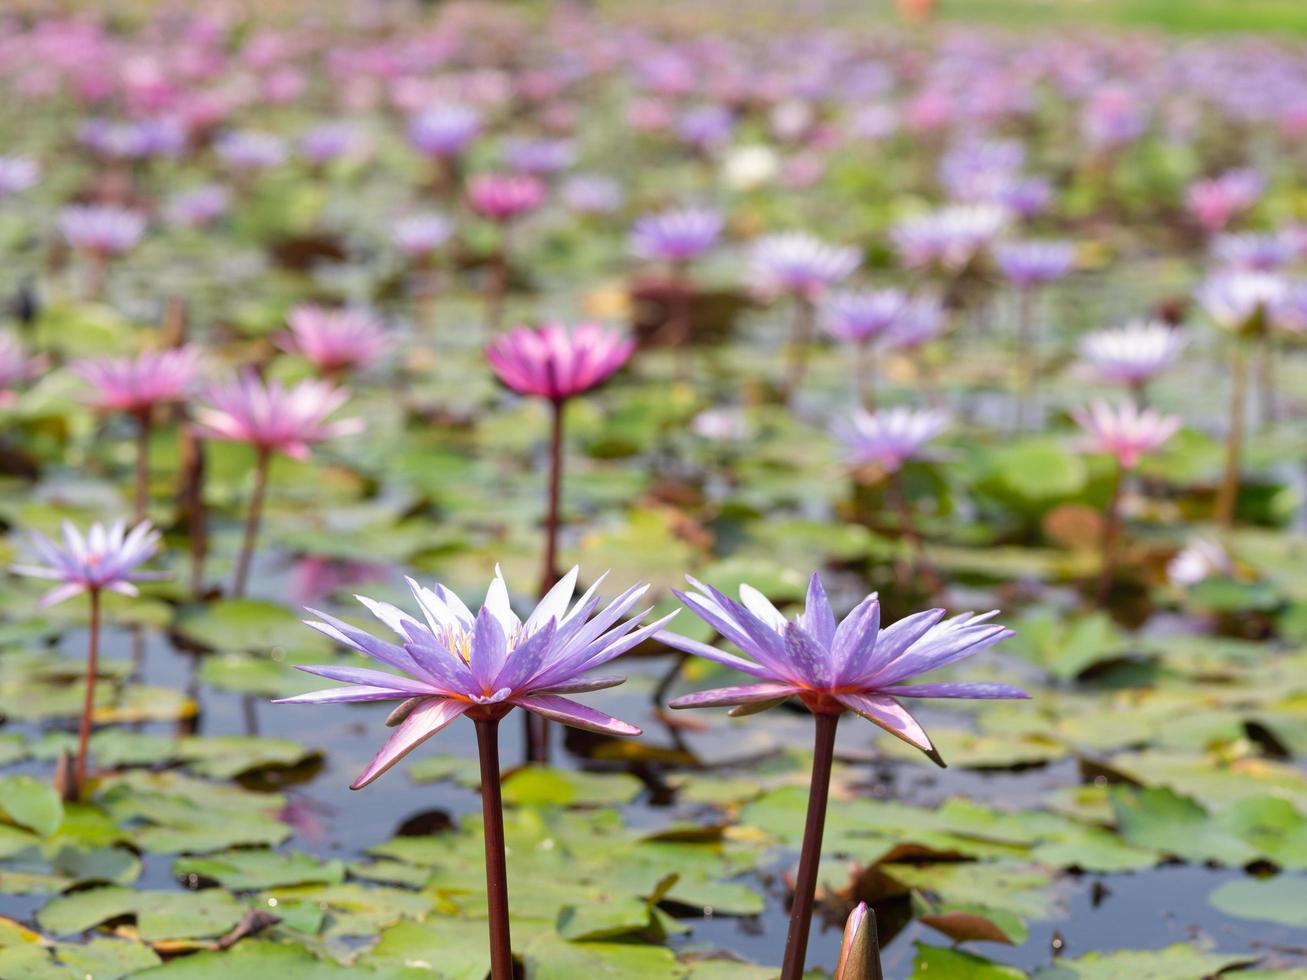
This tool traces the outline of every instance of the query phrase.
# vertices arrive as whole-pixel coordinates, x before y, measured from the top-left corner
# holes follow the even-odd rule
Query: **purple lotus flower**
[[[756,242],[751,255],[752,279],[759,290],[768,294],[791,294],[810,301],[819,297],[825,290],[848,277],[857,267],[861,258],[857,248],[834,246],[804,232],[788,232],[765,236]]]
[[[1088,437],[1082,445],[1086,451],[1103,453],[1113,456],[1123,469],[1134,469],[1144,455],[1158,448],[1179,430],[1181,421],[1178,417],[1163,415],[1150,408],[1140,409],[1132,402],[1123,402],[1114,408],[1100,399],[1085,408],[1073,410],[1071,415]]]
[[[245,371],[234,381],[211,388],[208,393],[208,403],[197,408],[196,418],[207,434],[221,440],[246,442],[264,454],[279,452],[298,460],[308,459],[310,444],[358,432],[364,427],[361,418],[328,422],[327,417],[344,404],[349,396],[348,390],[322,382],[307,379],[288,389],[276,381],[264,382],[253,371]]]
[[[1236,333],[1252,332],[1262,329],[1284,301],[1289,291],[1286,281],[1279,276],[1266,273],[1238,271],[1219,272],[1208,278],[1196,291],[1195,298],[1212,320],[1223,329]]]
[[[1246,233],[1242,234],[1220,234],[1213,239],[1210,250],[1213,260],[1230,269],[1260,272],[1274,272],[1281,269],[1294,259],[1294,247],[1288,236],[1281,234],[1263,234]]]
[[[567,208],[578,214],[597,215],[608,215],[618,210],[622,205],[624,197],[621,185],[614,179],[598,174],[573,174],[563,181],[559,190],[560,197]]]
[[[1069,242],[1032,240],[1000,243],[994,248],[994,255],[1000,270],[1004,277],[1019,288],[1026,289],[1062,278],[1071,270],[1075,260],[1075,246]]]
[[[117,256],[128,252],[139,243],[145,230],[146,220],[142,214],[112,205],[73,205],[61,211],[58,221],[60,231],[70,246],[102,258]]]
[[[561,324],[552,323],[536,328],[520,327],[499,337],[487,348],[486,356],[494,372],[505,385],[521,394],[541,396],[557,403],[594,388],[603,383],[625,363],[634,351],[634,342],[617,331],[592,323],[580,323],[570,330]]]
[[[22,564],[13,566],[13,571],[22,575],[58,581],[59,585],[47,592],[40,600],[41,607],[48,607],[83,592],[112,591],[131,597],[140,594],[133,582],[157,578],[158,574],[137,572],[135,568],[156,554],[160,536],[148,521],[143,521],[128,531],[121,520],[107,528],[95,522],[84,536],[70,521],[62,524],[62,547],[38,532],[32,532],[32,543],[43,564]]]
[[[487,173],[473,177],[468,188],[468,200],[473,209],[482,216],[500,223],[507,222],[537,209],[544,202],[547,187],[537,178],[531,175]]]
[[[506,141],[503,150],[504,165],[510,170],[517,173],[539,175],[549,175],[557,173],[574,165],[577,154],[574,143],[570,140],[550,139],[516,138]]]
[[[288,154],[285,141],[275,134],[245,130],[226,132],[216,143],[214,149],[219,158],[231,169],[242,171],[254,171],[267,169],[283,164]]]
[[[834,293],[824,299],[821,305],[821,321],[826,332],[836,339],[852,343],[865,343],[886,337],[909,310],[909,297],[900,289],[888,288],[876,290],[849,291]]]
[[[181,348],[170,350],[142,352],[135,357],[88,359],[72,363],[70,370],[94,388],[96,407],[103,411],[119,411],[136,414],[148,411],[157,405],[182,401],[198,369],[199,349]]]
[[[1202,228],[1210,232],[1218,231],[1226,227],[1234,217],[1252,207],[1258,201],[1265,189],[1265,179],[1256,171],[1250,168],[1229,171],[1215,178],[1196,182],[1189,187],[1186,197],[1187,206]]]
[[[1134,142],[1146,130],[1149,121],[1144,102],[1140,95],[1124,85],[1106,85],[1096,91],[1086,104],[1081,117],[1081,134],[1092,149],[1109,150]]]
[[[409,128],[409,139],[413,146],[425,156],[440,159],[450,159],[462,154],[479,133],[481,128],[480,114],[470,107],[461,104],[449,103],[429,108],[412,119]]]
[[[710,152],[719,148],[728,143],[732,135],[735,123],[734,114],[727,107],[719,105],[702,105],[687,109],[677,119],[675,125],[678,136],[686,143],[700,152]]]
[[[595,616],[601,602],[596,593],[602,577],[570,606],[579,571],[574,567],[547,593],[524,622],[512,612],[507,586],[497,568],[481,609],[475,616],[457,596],[439,584],[430,590],[408,579],[420,611],[420,620],[389,604],[358,597],[374,616],[397,634],[399,643],[380,639],[339,619],[311,610],[319,619],[305,622],[333,639],[380,662],[388,671],[330,665],[299,667],[306,672],[341,682],[346,686],[280,699],[276,703],[309,704],[382,701],[412,701],[401,723],[350,788],[359,789],[372,782],[419,745],[463,714],[501,716],[514,706],[580,729],[614,735],[639,735],[641,729],[563,696],[615,686],[624,680],[618,676],[583,677],[662,630],[671,615],[637,629],[650,610],[621,621],[647,591],[647,585],[630,588]]]
[[[675,263],[686,263],[710,249],[719,241],[724,225],[724,216],[716,209],[687,207],[643,216],[635,222],[630,237],[632,251],[640,258]]]
[[[301,136],[299,143],[299,153],[312,166],[324,166],[358,149],[361,144],[360,134],[356,126],[351,123],[342,121],[333,121],[320,124],[310,129]]]
[[[13,399],[13,389],[21,386],[44,369],[46,362],[44,357],[30,355],[21,340],[11,332],[0,330],[0,406]]]
[[[398,248],[411,258],[423,258],[430,255],[450,238],[453,232],[453,223],[443,215],[435,212],[420,212],[397,220],[393,224],[391,230],[393,240]]]
[[[1005,229],[1010,220],[1009,212],[993,203],[953,206],[908,219],[897,224],[891,231],[891,238],[905,265],[911,268],[937,266],[949,272],[958,272],[964,268]]]
[[[168,201],[166,212],[170,222],[183,227],[196,228],[208,226],[228,211],[231,201],[231,192],[227,187],[217,184],[207,184],[179,193]]]
[[[675,594],[687,607],[748,656],[743,657],[673,633],[662,632],[658,639],[670,646],[735,669],[754,678],[757,683],[698,692],[670,701],[671,708],[734,706],[733,714],[752,714],[796,696],[816,715],[839,715],[849,709],[926,753],[937,764],[944,765],[925,731],[900,703],[898,698],[1028,698],[1027,693],[1006,684],[978,682],[907,683],[910,679],[967,658],[1011,636],[1013,631],[988,621],[997,611],[981,615],[965,613],[944,620],[944,609],[935,609],[911,615],[882,630],[878,597],[869,595],[838,625],[818,574],[812,574],[804,612],[790,622],[757,590],[742,584],[739,603],[692,578],[688,579],[698,592]]]
[[[920,457],[925,446],[948,427],[949,417],[944,411],[930,409],[918,410],[900,406],[871,412],[858,409],[836,426],[834,434],[844,447],[846,459],[852,466],[873,466],[883,473],[895,473],[907,460]]]
[[[907,350],[915,350],[940,335],[946,323],[946,313],[940,298],[932,296],[913,298],[888,335],[887,340],[896,348]]]
[[[277,344],[286,352],[302,354],[323,374],[333,374],[352,369],[362,369],[377,360],[390,346],[391,340],[376,317],[365,311],[354,309],[333,309],[302,304],[293,309],[288,316],[289,333],[276,337]]]
[[[1121,328],[1096,332],[1083,338],[1080,345],[1081,355],[1108,381],[1130,385],[1144,384],[1174,362],[1186,345],[1186,338],[1177,330],[1162,322],[1135,322]]]
[[[12,156],[0,156],[0,200],[25,191],[35,186],[40,181],[40,169],[36,161],[26,157]]]

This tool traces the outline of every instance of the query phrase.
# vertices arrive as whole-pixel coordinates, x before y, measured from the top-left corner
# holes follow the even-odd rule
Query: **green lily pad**
[[[1225,882],[1210,894],[1209,901],[1215,908],[1232,917],[1270,922],[1288,926],[1307,927],[1307,877],[1300,875],[1283,874],[1267,879],[1250,878]]]
[[[162,891],[135,891],[115,885],[75,893],[53,899],[36,914],[42,929],[65,935],[84,932],[106,921],[124,916],[134,916],[142,939],[148,941],[202,938],[219,936],[231,930],[241,918],[244,907],[227,892],[214,889],[197,892]]]
[[[344,862],[337,860],[323,862],[302,853],[282,853],[260,849],[241,849],[200,857],[183,858],[174,862],[173,873],[179,877],[195,875],[212,880],[227,888],[239,891],[264,889],[282,886],[312,884],[337,884],[343,882],[345,874]]]
[[[1177,944],[1164,949],[1140,951],[1091,952],[1074,959],[1061,959],[1056,965],[1039,969],[1032,976],[1033,980],[1117,980],[1127,977],[1143,980],[1192,980],[1217,974],[1233,966],[1250,962],[1255,958],[1202,952],[1187,944]]]
[[[63,806],[58,795],[49,784],[27,775],[16,775],[0,778],[0,812],[12,823],[27,828],[44,837],[54,834],[63,820]]]

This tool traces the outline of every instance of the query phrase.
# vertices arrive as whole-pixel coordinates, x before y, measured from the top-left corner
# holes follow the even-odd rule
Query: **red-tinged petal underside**
[[[630,736],[642,734],[639,728],[575,701],[557,695],[538,693],[511,699],[511,703],[555,721],[574,727],[603,734]]]
[[[351,789],[360,789],[376,779],[416,747],[448,725],[473,706],[470,702],[460,700],[435,698],[422,704],[412,711],[403,723],[398,726],[361,774],[351,785]]]
[[[925,730],[905,708],[891,697],[883,695],[847,693],[832,695],[851,710],[909,744],[923,751],[939,765],[943,764]]]
[[[731,706],[773,701],[791,696],[802,690],[794,685],[767,682],[758,684],[744,685],[715,689],[684,695],[669,702],[669,707],[677,708]]]

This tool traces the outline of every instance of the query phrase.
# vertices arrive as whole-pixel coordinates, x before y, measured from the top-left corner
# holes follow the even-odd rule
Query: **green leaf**
[[[1100,952],[1090,952],[1079,958],[1059,960],[1056,965],[1039,969],[1033,975],[1033,980],[1120,980],[1127,977],[1137,980],[1187,980],[1214,975],[1236,965],[1252,962],[1257,957],[1237,956],[1202,952],[1187,944],[1177,944],[1161,950]]]
[[[49,837],[58,829],[63,819],[63,806],[58,795],[48,783],[27,775],[17,775],[0,778],[0,811],[10,822],[31,830],[43,837]]]
[[[148,942],[163,940],[215,937],[230,931],[240,919],[245,908],[228,893],[214,889],[197,892],[162,891],[135,891],[115,885],[73,893],[53,899],[36,914],[42,929],[59,934],[77,934],[88,930],[106,921],[128,915],[135,916],[141,937]]]
[[[1124,838],[1131,843],[1196,862],[1215,861],[1222,864],[1238,866],[1254,861],[1259,856],[1255,848],[1218,824],[1197,802],[1165,788],[1153,788],[1137,791],[1114,786],[1111,797],[1119,830]]]
[[[359,970],[322,960],[301,946],[258,939],[241,941],[226,952],[205,951],[172,960],[158,967],[137,974],[147,980],[295,980],[357,980]]]
[[[385,975],[390,971],[409,970],[436,973],[447,980],[483,980],[490,968],[488,945],[483,941],[487,926],[486,922],[431,916],[421,922],[401,921],[384,929],[376,945],[357,959],[358,967],[371,968]]]
[[[1237,918],[1271,922],[1287,926],[1307,927],[1307,878],[1300,875],[1281,874],[1268,879],[1251,878],[1228,881],[1217,888],[1209,895],[1210,903],[1225,914]]]
[[[515,771],[503,780],[502,791],[504,802],[513,805],[558,806],[587,806],[630,803],[643,790],[643,784],[634,776],[627,773],[598,774],[536,766],[530,766]]]
[[[964,951],[933,946],[917,942],[912,980],[1025,980],[1027,974],[1017,968],[994,962]]]
[[[178,878],[193,875],[212,880],[227,888],[240,891],[265,889],[282,886],[310,884],[336,884],[344,881],[345,865],[341,860],[321,861],[301,853],[280,853],[259,848],[228,851],[203,857],[182,858],[173,863],[173,872]]]

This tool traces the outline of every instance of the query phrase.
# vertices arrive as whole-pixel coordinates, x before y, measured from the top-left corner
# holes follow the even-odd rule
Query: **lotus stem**
[[[912,577],[921,576],[927,589],[932,596],[937,597],[942,593],[943,585],[927,555],[924,539],[917,529],[910,503],[905,491],[900,470],[896,471],[889,477],[886,491],[897,511],[900,532],[912,550]]]
[[[1118,462],[1114,467],[1110,494],[1106,507],[1101,540],[1101,556],[1099,577],[1096,595],[1099,606],[1106,606],[1110,593],[1115,570],[1117,542],[1120,529],[1120,505],[1124,480],[1124,469]]]
[[[142,408],[136,415],[136,451],[134,485],[134,523],[138,523],[148,517],[149,499],[149,449],[152,421],[150,408]]]
[[[1261,429],[1268,429],[1278,421],[1279,416],[1275,365],[1276,351],[1275,339],[1270,329],[1266,328],[1261,339],[1258,386],[1260,398],[1260,409],[1259,418]]]
[[[1018,342],[1017,361],[1019,370],[1017,412],[1017,431],[1025,431],[1029,426],[1034,414],[1034,403],[1037,396],[1039,378],[1038,343],[1038,333],[1034,313],[1034,291],[1026,286],[1018,290]]]
[[[876,354],[872,341],[862,341],[855,346],[855,381],[858,402],[868,411],[874,411],[876,402],[877,375]]]
[[[685,262],[674,263],[671,287],[672,293],[668,335],[674,350],[678,380],[685,382],[690,380],[692,363],[690,342],[692,333],[691,300],[693,285]]]
[[[815,308],[811,300],[801,295],[795,298],[795,314],[793,322],[787,373],[783,389],[784,398],[787,402],[791,400],[802,383],[806,374],[808,355],[814,329]]]
[[[72,788],[74,798],[80,799],[83,792],[94,701],[95,684],[97,679],[101,604],[99,588],[90,588],[88,592],[89,604],[89,625],[84,700],[79,729],[78,746],[74,768]]]
[[[557,542],[560,517],[563,452],[565,399],[550,401],[551,423],[544,554],[538,594],[542,597],[560,579],[557,564]],[[547,764],[549,756],[549,728],[547,719],[527,711],[524,716],[525,756],[530,763]]]
[[[485,292],[485,317],[487,336],[492,337],[500,330],[510,275],[509,254],[510,240],[509,227],[506,223],[501,226],[500,244],[490,258],[486,277]]]
[[[259,529],[270,465],[271,453],[265,449],[259,449],[255,466],[254,484],[249,503],[240,551],[236,568],[232,592],[234,597],[242,598],[245,593],[249,570]]]
[[[512,980],[513,976],[505,850],[498,745],[498,717],[480,717],[475,720],[480,763],[482,804],[491,963],[491,980]]]
[[[1236,340],[1231,366],[1231,398],[1229,408],[1229,428],[1227,436],[1224,470],[1215,505],[1215,521],[1226,530],[1233,528],[1238,489],[1242,447],[1244,406],[1246,394],[1247,376],[1246,352],[1242,343]]]
[[[803,974],[814,903],[835,742],[839,714],[814,713],[815,729],[814,754],[806,819],[781,975],[781,980],[800,980]]]

